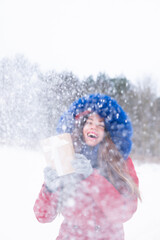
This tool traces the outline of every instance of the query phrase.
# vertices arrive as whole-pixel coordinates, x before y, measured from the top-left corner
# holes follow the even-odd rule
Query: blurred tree
[[[100,73],[97,75],[96,82],[95,93],[99,93],[103,94],[110,95],[110,78],[104,73]]]
[[[96,90],[96,84],[92,75],[90,75],[90,76],[85,79],[85,80],[81,82],[81,95],[84,96],[88,94],[93,94]]]
[[[144,85],[140,85],[137,89],[137,107],[135,113],[134,111],[134,116],[136,116],[137,120],[135,128],[136,132],[136,151],[140,154],[149,157],[154,155],[153,146],[155,143],[154,139],[155,135],[155,125],[156,113],[154,108],[154,104],[156,97],[156,96],[149,85],[145,82],[144,81]]]
[[[3,142],[15,144],[29,144],[31,139],[37,140],[37,136],[41,134],[40,129],[42,129],[43,123],[47,119],[40,113],[42,112],[41,105],[40,101],[41,83],[39,79],[39,70],[37,66],[32,64],[25,58],[21,55],[17,55],[14,59],[3,59],[0,63],[0,81],[3,85],[0,96],[1,96],[0,106],[1,124],[1,133],[0,135]]]

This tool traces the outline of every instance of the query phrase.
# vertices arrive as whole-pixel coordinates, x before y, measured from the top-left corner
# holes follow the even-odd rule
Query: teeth
[[[88,133],[88,137],[95,138],[97,138],[97,135],[93,133]]]

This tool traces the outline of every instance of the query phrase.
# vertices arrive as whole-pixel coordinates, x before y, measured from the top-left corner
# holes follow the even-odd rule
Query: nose
[[[99,124],[93,123],[92,124],[91,129],[97,129],[98,125]]]

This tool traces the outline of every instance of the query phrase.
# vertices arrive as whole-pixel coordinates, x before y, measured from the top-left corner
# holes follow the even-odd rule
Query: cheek
[[[105,135],[104,129],[103,131],[102,129],[99,133],[99,135],[101,139],[102,141]]]
[[[86,134],[88,130],[88,125],[85,125],[83,129],[83,136],[86,135]]]
[[[85,139],[86,131],[86,127],[84,127],[82,133],[83,131],[83,136]]]

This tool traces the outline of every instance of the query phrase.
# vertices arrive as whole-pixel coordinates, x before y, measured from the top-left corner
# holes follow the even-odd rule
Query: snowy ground
[[[0,239],[5,240],[14,240],[12,239],[21,240],[35,239],[42,240],[54,240],[57,235],[62,218],[60,215],[54,222],[47,224],[40,224],[35,218],[33,211],[33,206],[42,184],[43,180],[43,169],[45,165],[44,159],[41,153],[22,150],[23,149],[2,147],[1,146],[0,151],[1,166],[0,171],[0,189],[1,193],[0,202]],[[125,230],[126,240],[160,240],[160,229],[159,225],[160,221],[160,194],[158,186],[160,182],[160,165],[150,164],[139,165],[135,166],[139,177],[142,199],[142,203],[139,203],[138,210],[132,219],[125,224]]]

